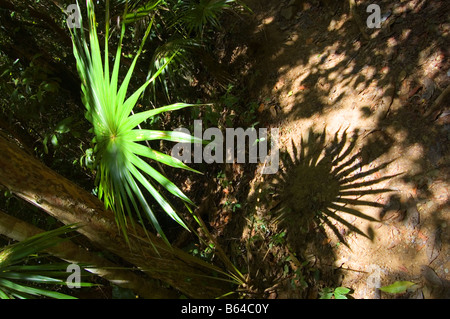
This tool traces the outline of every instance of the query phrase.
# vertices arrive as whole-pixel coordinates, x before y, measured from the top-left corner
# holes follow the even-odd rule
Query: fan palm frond
[[[231,3],[237,2],[234,0],[201,0],[197,2],[195,1],[185,1],[181,15],[180,13],[180,18],[184,25],[186,25],[188,33],[195,31],[197,34],[201,35],[203,31],[205,26],[209,24],[215,28],[219,28],[220,26],[219,17],[222,12],[223,11],[230,8]]]
[[[0,250],[0,299],[12,299],[16,298],[25,299],[36,297],[47,297],[59,299],[73,299],[74,297],[63,293],[48,289],[49,285],[65,286],[68,275],[67,268],[68,264],[64,263],[48,264],[45,263],[25,265],[26,260],[48,248],[57,245],[66,239],[59,237],[69,232],[73,232],[77,227],[69,225],[57,229],[39,234],[17,243],[5,247]],[[80,286],[88,287],[94,284],[83,282]]]
[[[123,17],[124,23],[128,24],[129,23],[134,23],[142,19],[144,19],[148,17],[158,9],[164,2],[163,0],[152,0],[150,1],[144,1],[146,2],[141,4],[137,3],[133,3],[131,7],[130,8],[132,11],[126,13]]]
[[[125,31],[125,24],[123,24],[111,75],[109,65],[108,41],[109,27],[109,10],[107,1],[105,46],[103,62],[97,32],[93,1],[87,0],[87,7],[89,37],[87,41],[83,28],[72,30],[73,50],[82,84],[83,101],[87,109],[86,116],[93,126],[97,179],[99,189],[98,194],[107,207],[114,211],[117,224],[127,240],[128,219],[134,228],[133,215],[134,210],[140,222],[144,223],[142,215],[146,216],[158,233],[168,242],[159,223],[152,205],[147,201],[145,192],[149,193],[160,207],[173,219],[185,228],[188,228],[172,206],[158,190],[154,183],[158,183],[174,196],[189,204],[193,204],[178,187],[142,158],[147,158],[174,167],[194,171],[179,160],[142,144],[143,141],[162,140],[189,143],[201,142],[201,140],[180,132],[137,129],[142,122],[163,112],[178,110],[193,105],[184,103],[177,103],[134,114],[133,109],[142,93],[158,76],[171,61],[172,56],[135,91],[128,95],[130,81],[138,58],[151,29],[152,22],[148,27],[134,59],[119,87],[119,75],[122,41]],[[146,175],[150,176],[151,180],[146,179]]]

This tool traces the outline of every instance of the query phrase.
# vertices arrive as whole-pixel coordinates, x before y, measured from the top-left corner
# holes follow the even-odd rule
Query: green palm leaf
[[[193,59],[199,51],[203,50],[203,46],[200,40],[188,38],[174,38],[163,44],[156,49],[152,58],[150,68],[150,72],[154,72],[164,65],[167,60],[172,58],[171,64],[166,67],[159,78],[160,84],[166,97],[170,102],[169,85],[175,83],[175,79],[181,75],[185,77],[193,77],[192,69],[194,69]],[[152,82],[151,88],[154,100],[156,97],[156,82]]]
[[[105,46],[104,59],[102,60],[96,26],[93,1],[87,0],[88,27],[89,33],[87,38],[82,28],[72,30],[73,50],[82,84],[83,101],[87,109],[86,116],[93,126],[94,139],[95,165],[97,170],[98,194],[107,207],[114,211],[118,226],[128,242],[127,230],[129,221],[134,227],[132,211],[135,211],[139,220],[143,222],[142,215],[146,216],[158,233],[167,241],[153,208],[146,198],[146,193],[150,194],[158,205],[174,220],[187,229],[186,225],[170,204],[146,176],[147,175],[176,197],[189,204],[193,204],[178,187],[140,157],[147,158],[170,166],[194,171],[177,159],[140,144],[144,141],[157,140],[166,140],[174,142],[200,142],[202,141],[184,133],[137,129],[142,122],[162,112],[173,111],[192,106],[192,104],[178,103],[134,114],[133,109],[143,92],[163,71],[172,59],[173,55],[135,91],[129,94],[129,86],[135,65],[150,31],[153,21],[150,22],[136,55],[122,82],[119,87],[119,75],[121,52],[121,46],[125,31],[125,26],[123,22],[120,38],[112,71],[110,75],[108,53],[109,7],[107,1]],[[156,0],[155,6],[160,2]]]
[[[151,0],[149,1],[147,0],[143,5],[139,6],[131,4],[131,8],[137,8],[131,12],[124,15],[124,22],[128,24],[129,23],[133,23],[142,19],[146,18],[157,9],[160,5],[164,3],[164,1],[162,0]]]
[[[31,260],[33,256],[50,247],[57,245],[66,239],[59,237],[65,234],[73,231],[77,228],[72,225],[68,225],[57,229],[39,234],[17,243],[5,247],[0,250],[0,299],[6,299],[19,298],[24,299],[36,297],[47,297],[61,299],[73,299],[74,297],[45,288],[49,285],[55,285],[66,286],[65,280],[68,276],[67,267],[67,263],[49,264],[44,263],[33,265],[24,265],[25,260]],[[93,286],[93,284],[84,282],[80,286],[88,287]],[[39,284],[47,285],[45,287]]]
[[[196,31],[199,34],[201,34],[206,24],[211,24],[214,28],[219,28],[220,23],[218,18],[221,12],[226,9],[229,9],[231,3],[236,2],[236,0],[200,0],[198,3],[194,1],[189,1],[185,3],[183,15],[181,15],[181,19],[187,26],[188,32]]]

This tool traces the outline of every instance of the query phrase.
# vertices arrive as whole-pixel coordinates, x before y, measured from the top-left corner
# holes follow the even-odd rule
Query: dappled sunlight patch
[[[274,22],[274,18],[275,20],[274,16],[269,16],[271,17],[268,17],[264,19],[263,18],[262,24],[264,25],[268,25]]]
[[[379,29],[366,30],[370,39],[365,39],[352,20],[340,13],[348,9],[343,6],[329,15],[323,14],[312,23],[308,14],[303,12],[292,18],[290,24],[283,24],[275,19],[267,35],[266,51],[276,55],[276,59],[258,61],[262,70],[273,64],[276,71],[267,76],[270,88],[276,83],[276,90],[263,92],[261,100],[271,94],[271,101],[280,108],[267,121],[280,127],[280,143],[290,158],[282,158],[282,175],[274,185],[274,191],[262,190],[258,224],[282,213],[292,219],[283,224],[281,216],[276,228],[272,225],[265,239],[276,234],[284,234],[284,238],[289,244],[296,243],[302,253],[307,250],[310,254],[301,255],[303,263],[311,255],[331,258],[340,257],[331,263],[337,273],[346,267],[356,270],[343,273],[353,281],[346,281],[345,286],[358,290],[358,280],[371,276],[370,269],[366,269],[369,264],[385,265],[387,278],[398,274],[389,272],[398,268],[415,276],[413,262],[423,262],[423,255],[418,258],[410,254],[419,252],[423,254],[424,236],[416,228],[417,245],[409,240],[413,237],[401,222],[389,229],[385,220],[377,223],[343,211],[333,205],[355,210],[379,219],[384,208],[394,196],[414,197],[421,215],[421,225],[425,225],[426,218],[435,221],[442,218],[444,205],[448,205],[445,180],[428,177],[434,172],[428,170],[427,165],[432,164],[436,172],[440,171],[444,162],[446,131],[426,122],[421,109],[428,109],[448,84],[448,63],[442,54],[448,42],[442,37],[448,29],[448,24],[443,16],[444,3],[411,0],[400,3],[383,1],[380,5],[386,20]],[[347,180],[372,172],[344,186],[325,160],[326,151],[322,152],[315,164],[295,157],[289,147],[292,138],[299,154],[304,149],[306,158],[313,156],[309,149],[308,128],[313,127],[320,132],[325,126],[328,132],[334,132],[347,126],[349,133],[359,128],[358,143],[345,159],[350,161],[356,153],[361,155],[359,168],[351,164],[342,168]],[[319,207],[330,211],[361,231],[365,236],[348,228],[338,220],[323,213],[310,213]],[[357,1],[358,11],[364,25],[366,16],[364,8],[369,2]],[[364,191],[375,191],[379,189],[391,189],[395,191],[376,194],[366,194],[360,198]],[[305,238],[319,241],[318,250],[311,249]],[[417,101],[431,92],[428,87],[434,88],[434,93],[418,107]],[[372,202],[374,206],[343,202],[346,198],[358,202]],[[364,286],[358,293],[365,298],[370,294]],[[339,195],[344,191],[353,191],[352,198]],[[328,134],[325,150],[332,142],[333,136]],[[318,252],[324,246],[332,248],[332,252]],[[395,251],[397,260],[391,264],[390,254]],[[349,242],[350,250],[340,240],[339,235]],[[379,167],[391,160],[395,160],[386,167]],[[320,219],[318,215],[328,218],[328,223]],[[265,199],[269,201],[267,207],[261,204]],[[402,173],[399,178],[387,178]],[[263,261],[268,262],[270,251]],[[316,13],[324,9],[318,6]]]
[[[348,16],[347,14],[343,14],[339,17],[337,17],[331,20],[327,28],[328,31],[340,31],[337,33],[341,34],[344,32],[346,32],[345,28],[343,28],[344,24],[348,21]]]
[[[432,43],[429,47],[421,52],[420,57],[420,64],[422,68],[422,71],[425,77],[431,78],[435,77],[440,70],[446,62],[445,55],[446,57],[446,53],[441,50],[440,49],[436,50],[437,46],[437,43]]]

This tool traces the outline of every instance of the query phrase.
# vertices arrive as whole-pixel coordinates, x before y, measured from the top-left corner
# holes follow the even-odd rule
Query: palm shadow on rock
[[[392,162],[387,162],[377,166],[363,161],[360,151],[355,151],[358,132],[349,137],[345,130],[339,138],[339,131],[335,133],[334,138],[330,141],[326,142],[326,131],[317,134],[311,128],[308,137],[302,137],[298,146],[292,144],[292,154],[285,153],[281,156],[283,172],[273,179],[272,183],[278,203],[272,212],[280,227],[287,231],[287,241],[295,252],[305,251],[308,244],[315,243],[315,251],[322,246],[324,241],[328,238],[326,228],[332,231],[339,241],[349,247],[346,237],[353,232],[372,240],[374,235],[373,229],[369,226],[365,231],[355,226],[355,220],[360,219],[372,222],[379,220],[363,211],[368,207],[382,208],[383,204],[362,198],[368,195],[379,194],[392,191],[385,188],[377,188],[378,183],[397,176],[393,175],[380,177],[380,171],[388,166]]]

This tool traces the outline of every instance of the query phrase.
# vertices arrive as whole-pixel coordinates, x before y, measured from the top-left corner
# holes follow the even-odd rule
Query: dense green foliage
[[[168,61],[172,60],[170,64],[162,70],[161,75],[157,81],[150,83],[154,99],[158,96],[157,91],[159,87],[168,100],[178,95],[176,91],[170,91],[170,87],[176,87],[179,91],[185,85],[190,83],[197,75],[198,70],[203,70],[210,74],[223,85],[227,85],[230,80],[211,55],[211,50],[215,32],[220,28],[220,18],[225,11],[234,12],[244,9],[248,9],[244,4],[236,0],[153,0],[151,1],[138,1],[131,5],[131,11],[124,16],[125,23],[133,23],[138,31],[143,28],[151,19],[155,19],[155,28],[151,32],[150,39],[153,53],[149,65],[149,77]]]

